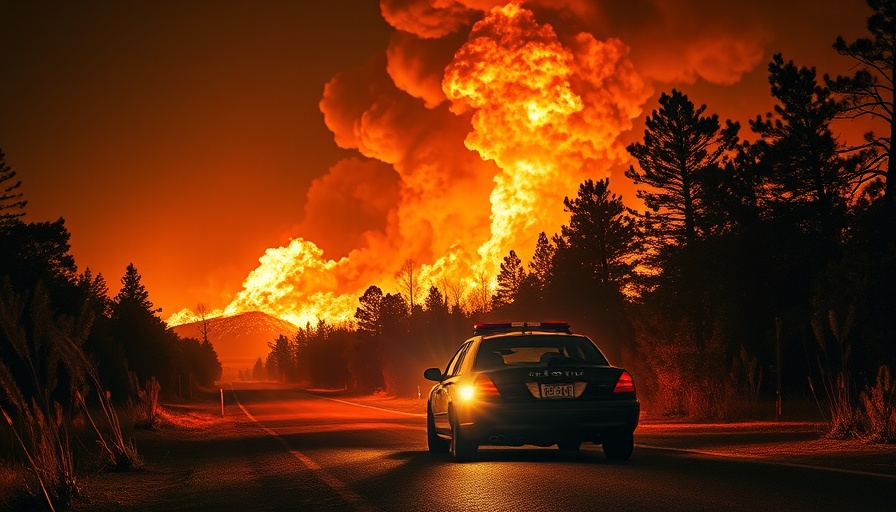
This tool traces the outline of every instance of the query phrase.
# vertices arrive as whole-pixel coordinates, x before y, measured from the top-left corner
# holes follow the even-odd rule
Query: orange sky
[[[485,10],[501,3],[491,0],[457,0],[450,10],[432,8],[427,0],[382,0],[329,0],[309,8],[310,2],[103,2],[41,6],[5,1],[0,6],[0,147],[24,183],[29,222],[65,217],[77,265],[104,274],[114,295],[128,263],[134,262],[163,317],[201,302],[213,310],[229,305],[266,251],[302,237],[323,249],[322,260],[338,260],[357,248],[366,251],[337,278],[355,287],[407,257],[431,265],[458,243],[479,246],[489,228],[489,198],[496,167],[461,145],[474,115],[464,99],[446,100],[440,84],[445,69]],[[619,71],[630,62],[642,88],[626,91],[615,106],[638,114],[629,124],[621,116],[613,134],[621,144],[641,138],[643,116],[655,108],[659,93],[677,87],[724,119],[746,120],[771,109],[766,68],[773,53],[828,73],[846,72],[851,63],[830,49],[837,34],[851,40],[863,35],[869,11],[862,0],[723,2],[644,0],[626,2],[587,0],[527,1],[538,27],[550,24],[560,43],[569,46],[578,34],[591,34],[596,45],[615,37],[630,53],[619,56]],[[585,167],[611,176],[612,187],[627,198],[635,196],[615,163]],[[451,233],[444,226],[464,227],[464,234]],[[374,273],[371,253],[381,257]]]

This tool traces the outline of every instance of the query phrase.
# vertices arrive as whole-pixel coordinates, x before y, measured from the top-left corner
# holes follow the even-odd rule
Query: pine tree
[[[514,250],[510,250],[508,255],[503,259],[497,279],[497,287],[496,294],[492,296],[492,308],[495,309],[508,305],[514,302],[526,278],[526,274],[521,261]]]
[[[621,287],[633,280],[635,267],[638,262],[641,240],[633,212],[624,206],[621,197],[609,192],[609,178],[597,181],[587,180],[580,185],[577,197],[573,199],[565,198],[564,203],[567,212],[571,213],[569,226],[562,226],[562,235],[570,251],[574,252],[577,259],[590,279],[602,283],[612,283]]]
[[[540,290],[544,289],[549,280],[556,248],[548,238],[545,232],[540,232],[532,259],[529,264],[529,271],[528,275],[536,288]]]
[[[358,323],[358,329],[372,335],[378,335],[383,333],[382,315],[381,311],[382,307],[383,295],[382,291],[379,287],[372,285],[366,289],[364,293],[359,299],[361,306],[357,308],[354,316]]]
[[[177,390],[178,370],[177,366],[179,337],[172,331],[168,330],[166,324],[156,315],[160,310],[154,308],[147,291],[134,264],[129,264],[121,281],[122,287],[112,303],[112,332],[114,337],[121,346],[127,360],[129,369],[136,373],[139,383],[155,376],[161,384],[163,390]]]
[[[132,308],[136,310],[141,310],[151,314],[156,312],[153,308],[153,304],[149,299],[149,294],[145,287],[141,281],[141,277],[133,263],[130,263],[126,268],[125,274],[121,280],[122,287],[116,297],[115,302],[118,309],[125,308]]]
[[[442,294],[440,290],[435,286],[431,286],[428,294],[424,302],[425,311],[432,314],[443,313],[446,315],[448,311],[447,300]]]
[[[856,149],[873,148],[877,155],[866,168],[869,172],[862,177],[862,181],[873,179],[884,186],[884,201],[888,208],[890,218],[896,217],[896,186],[890,178],[895,165],[892,142],[896,132],[896,104],[893,92],[896,84],[896,4],[893,0],[866,0],[873,11],[866,24],[872,38],[860,38],[849,44],[839,36],[832,47],[840,54],[852,58],[861,66],[853,76],[839,76],[835,79],[824,76],[828,86],[834,92],[845,96],[845,106],[841,116],[851,119],[866,117],[883,121],[886,125],[887,134],[882,136],[870,132],[865,135],[866,144]]]
[[[860,155],[842,159],[839,145],[830,128],[840,108],[839,104],[831,98],[830,90],[817,84],[815,68],[798,68],[792,61],[785,63],[781,54],[776,54],[769,66],[769,79],[772,94],[778,101],[774,114],[769,113],[750,122],[751,129],[761,137],[752,149],[758,156],[760,172],[764,175],[767,193],[765,198],[775,216],[782,216],[790,222],[821,234],[824,243],[829,249],[837,245],[846,207],[845,198],[860,179]]]
[[[28,202],[22,199],[23,195],[21,191],[17,191],[21,185],[21,180],[12,181],[16,177],[16,173],[6,164],[5,155],[0,148],[0,227],[10,224],[24,215],[25,213],[24,209]]]
[[[714,227],[706,223],[710,179],[707,175],[721,172],[727,152],[735,148],[738,141],[739,124],[728,121],[722,129],[717,115],[704,116],[705,104],[698,108],[682,93],[674,89],[670,94],[663,93],[659,101],[661,107],[645,120],[646,126],[644,142],[630,144],[627,148],[630,154],[637,159],[640,171],[631,166],[625,173],[636,185],[645,184],[649,189],[639,189],[637,195],[654,214],[645,218],[648,232],[660,245],[693,243],[698,237],[706,235]]]
[[[111,302],[108,296],[109,290],[106,282],[102,274],[93,275],[89,267],[76,279],[76,284],[97,316],[107,316],[110,312]]]

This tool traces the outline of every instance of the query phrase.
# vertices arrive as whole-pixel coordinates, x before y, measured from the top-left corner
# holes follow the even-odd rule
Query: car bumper
[[[637,399],[600,402],[552,402],[500,403],[475,403],[457,410],[459,423],[468,439],[476,439],[479,444],[497,444],[518,445],[527,444],[550,445],[562,440],[599,442],[603,434],[615,432],[634,432],[639,420],[640,405]]]

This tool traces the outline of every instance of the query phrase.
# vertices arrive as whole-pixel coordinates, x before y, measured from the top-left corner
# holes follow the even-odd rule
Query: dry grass
[[[165,429],[169,429],[189,431],[194,431],[206,429],[220,422],[221,418],[220,415],[214,415],[207,412],[200,412],[191,407],[167,405],[160,407],[158,413],[160,430]]]
[[[868,441],[875,443],[896,443],[896,382],[892,377],[889,367],[882,365],[879,369],[875,384],[867,390],[861,393],[860,397],[863,404],[868,424],[866,436]]]
[[[161,411],[159,401],[160,385],[155,377],[151,377],[146,383],[145,387],[140,387],[137,377],[132,372],[131,376],[132,384],[138,397],[136,402],[128,400],[128,408],[135,427],[143,429],[156,430],[159,428],[161,419],[160,414]]]
[[[40,489],[30,494],[44,500],[43,506],[51,510],[68,507],[79,494],[70,429],[82,413],[90,421],[102,451],[114,469],[130,469],[138,464],[139,458],[133,443],[125,442],[116,413],[100,383],[96,369],[81,348],[89,333],[94,318],[85,304],[77,318],[59,315],[52,309],[46,288],[38,286],[31,298],[14,292],[8,281],[0,289],[0,328],[11,349],[6,360],[0,360],[0,403],[9,404],[9,410],[0,410],[14,436],[18,450],[33,477],[26,490]],[[91,387],[96,389],[105,422],[102,429],[92,417],[84,399],[84,392]],[[39,506],[35,501],[28,508]]]

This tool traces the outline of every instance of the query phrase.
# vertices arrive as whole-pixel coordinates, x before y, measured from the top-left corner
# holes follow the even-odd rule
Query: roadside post
[[[780,422],[782,415],[782,405],[783,400],[782,393],[782,370],[781,366],[782,362],[781,347],[781,338],[782,322],[780,317],[775,317],[776,329],[775,333],[776,339],[776,420]]]
[[[224,399],[223,388],[220,388],[221,411],[221,416],[224,417]]]

